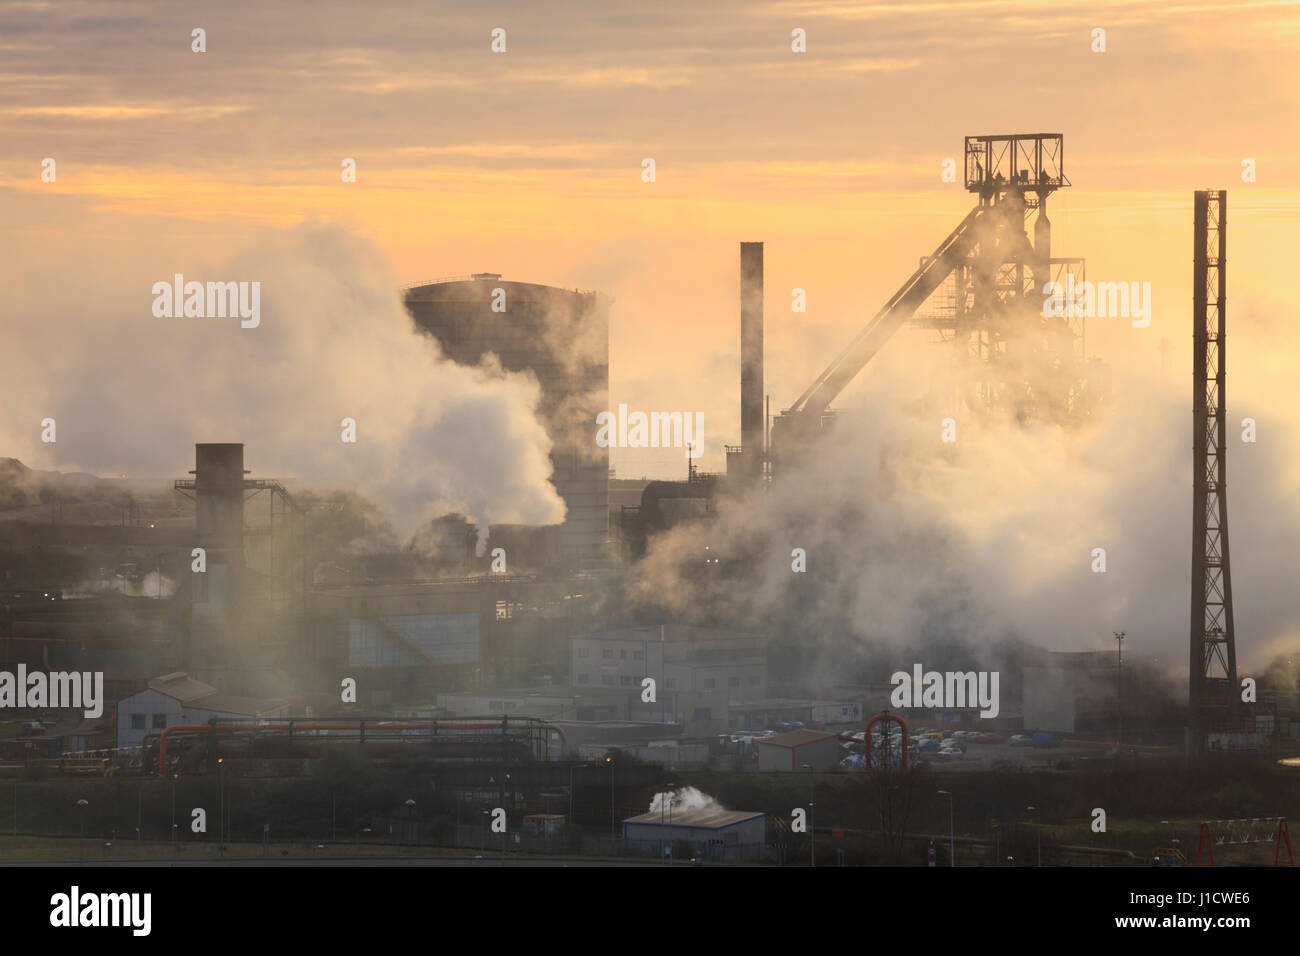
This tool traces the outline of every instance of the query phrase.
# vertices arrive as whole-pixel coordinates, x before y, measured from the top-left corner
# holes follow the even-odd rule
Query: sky
[[[739,441],[739,241],[766,242],[766,384],[775,411],[790,404],[975,202],[940,172],[968,134],[1061,132],[1069,187],[1050,200],[1055,254],[1086,256],[1089,278],[1152,282],[1153,322],[1144,330],[1117,321],[1090,326],[1088,348],[1114,368],[1114,409],[1097,434],[1049,437],[1074,457],[1057,464],[1099,491],[1068,507],[1070,526],[1135,526],[1116,511],[1126,501],[1152,523],[1145,537],[1167,543],[1130,559],[1164,571],[1133,583],[1124,606],[1140,606],[1144,588],[1176,589],[1185,608],[1190,495],[1191,207],[1193,189],[1222,185],[1230,191],[1230,423],[1250,414],[1260,422],[1259,444],[1231,448],[1238,627],[1259,633],[1258,649],[1300,636],[1300,623],[1279,598],[1299,571],[1300,413],[1293,398],[1300,362],[1290,278],[1300,217],[1300,10],[1296,2],[918,2],[340,3],[0,3],[0,271],[6,292],[0,451],[36,467],[183,475],[193,439],[165,420],[166,454],[150,450],[151,416],[173,405],[245,428],[267,397],[235,327],[176,337],[151,321],[149,285],[178,271],[226,278],[293,275],[300,308],[329,312],[329,323],[399,321],[389,303],[363,311],[378,289],[489,270],[512,280],[596,290],[611,296],[610,401],[641,409],[703,411],[706,469],[722,468],[721,445]],[[909,385],[937,364],[925,333],[901,333],[837,403],[883,415],[907,403]],[[1005,496],[1050,498],[1060,482],[1011,470],[948,516],[970,539],[1035,564],[1008,532],[1023,515],[995,507]],[[526,450],[507,467],[531,477],[538,468],[537,436],[515,417],[529,383],[498,389],[450,374],[439,381],[480,398]],[[501,473],[496,486],[526,501],[490,505],[450,477],[442,499],[519,520],[552,513],[556,502]],[[43,446],[36,423],[72,383],[103,382],[59,424],[87,440]],[[611,460],[621,476],[685,474],[682,454],[616,448]],[[382,379],[383,354],[365,355],[364,333],[313,358]],[[289,452],[264,464],[346,479],[360,469]],[[792,289],[806,289],[807,312],[790,311]],[[405,389],[415,372],[404,364],[389,387]],[[42,159],[56,160],[56,181],[42,181]],[[356,160],[356,182],[339,175],[345,157]],[[205,30],[206,52],[192,52],[194,28]],[[793,30],[804,30],[807,52],[792,51]],[[491,50],[495,28],[505,30],[505,53]],[[1255,182],[1242,181],[1243,160],[1254,160]],[[644,159],[655,160],[655,181],[642,180]],[[135,441],[116,437],[128,418]],[[354,263],[364,282],[340,277]]]

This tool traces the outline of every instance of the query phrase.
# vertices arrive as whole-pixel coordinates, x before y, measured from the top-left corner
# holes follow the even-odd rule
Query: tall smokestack
[[[239,605],[244,580],[243,535],[244,505],[244,445],[236,443],[209,443],[195,445],[196,468],[193,473],[196,508],[196,537],[198,546],[205,550],[207,570],[203,575],[195,575],[196,585],[193,595],[194,612],[202,616],[225,616]]]
[[[761,478],[764,447],[765,419],[763,405],[764,392],[763,369],[763,242],[741,242],[741,435],[743,454],[742,474],[748,479]]]

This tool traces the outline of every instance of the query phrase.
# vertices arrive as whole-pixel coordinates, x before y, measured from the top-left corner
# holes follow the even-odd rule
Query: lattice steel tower
[[[1192,753],[1203,752],[1209,730],[1228,729],[1237,713],[1237,687],[1226,495],[1226,335],[1226,242],[1227,190],[1199,190],[1194,195],[1194,491],[1189,678],[1189,708]]]

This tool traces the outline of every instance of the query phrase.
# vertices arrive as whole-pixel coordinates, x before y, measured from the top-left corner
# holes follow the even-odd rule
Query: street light
[[[1041,856],[1041,823],[1036,823],[1037,839],[1037,853],[1038,861],[1037,866],[1042,867]],[[1030,805],[1027,810],[1032,813],[1037,813],[1040,809]]]
[[[172,808],[171,831],[171,839],[173,852],[173,856],[175,855],[176,833],[176,784],[180,775],[173,772],[172,777],[173,786],[172,789]]]
[[[615,831],[615,801],[614,778],[614,764],[613,757],[607,755],[604,759],[610,768],[611,794],[611,841],[615,843],[617,839]]]
[[[1113,632],[1117,642],[1118,655],[1117,660],[1117,721],[1118,725],[1117,744],[1117,751],[1122,745],[1123,722],[1122,699],[1122,647],[1126,632]]]
[[[809,801],[810,815],[809,833],[810,843],[810,866],[815,868],[815,779],[810,780],[810,803]],[[808,770],[811,775],[812,769],[810,764],[804,763],[803,767]]]
[[[83,799],[78,799],[76,806],[83,811],[79,814],[80,825],[79,852],[81,861],[84,865],[84,828],[85,810],[89,805],[87,800]]]
[[[669,799],[668,810],[668,822],[670,833],[672,826],[672,817],[673,803],[672,799],[675,793],[675,784],[671,782],[668,786]],[[670,838],[668,849],[669,866],[673,866],[673,846]]]
[[[955,868],[955,834],[953,810],[953,794],[945,790],[940,790],[936,792],[940,795],[945,795],[949,798],[950,810],[950,866]]]
[[[224,758],[218,756],[217,760],[219,772],[219,828],[218,837],[219,843],[224,841],[224,776],[223,772],[224,768]]]

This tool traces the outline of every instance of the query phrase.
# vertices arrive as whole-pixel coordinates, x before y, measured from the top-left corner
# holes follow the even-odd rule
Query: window
[[[676,678],[667,678],[665,681],[666,688],[671,690],[676,688]]]
[[[630,676],[620,676],[620,684],[623,686],[634,686],[636,681],[634,677]]]
[[[731,677],[728,681],[728,686],[731,688],[741,688],[741,677]]]
[[[164,713],[154,713],[152,716],[152,727],[155,729],[165,729],[167,726],[167,715]]]
[[[603,648],[602,651],[602,657],[605,659],[612,659],[613,655],[613,649],[609,648]]]
[[[639,661],[645,659],[645,651],[638,650],[633,652],[633,659]]]
[[[620,649],[620,654],[619,652],[620,659],[627,660],[627,649]]]
[[[613,675],[602,675],[601,681],[602,685],[613,685]]]
[[[587,658],[589,649],[586,647],[579,647],[577,650],[577,658]]]
[[[589,675],[585,673],[577,673],[577,684],[587,684],[589,681]]]
[[[751,676],[749,679],[749,687],[756,687],[760,686],[760,677],[756,676]]]
[[[146,726],[146,715],[141,713],[133,713],[130,715],[131,725],[131,729],[136,730],[143,730]]]
[[[713,678],[705,678],[703,682],[703,688],[707,690],[708,689],[714,689],[716,686],[716,680]]]
[[[488,707],[489,711],[495,713],[503,711],[505,709],[504,705],[504,701],[498,700],[489,700]]]

